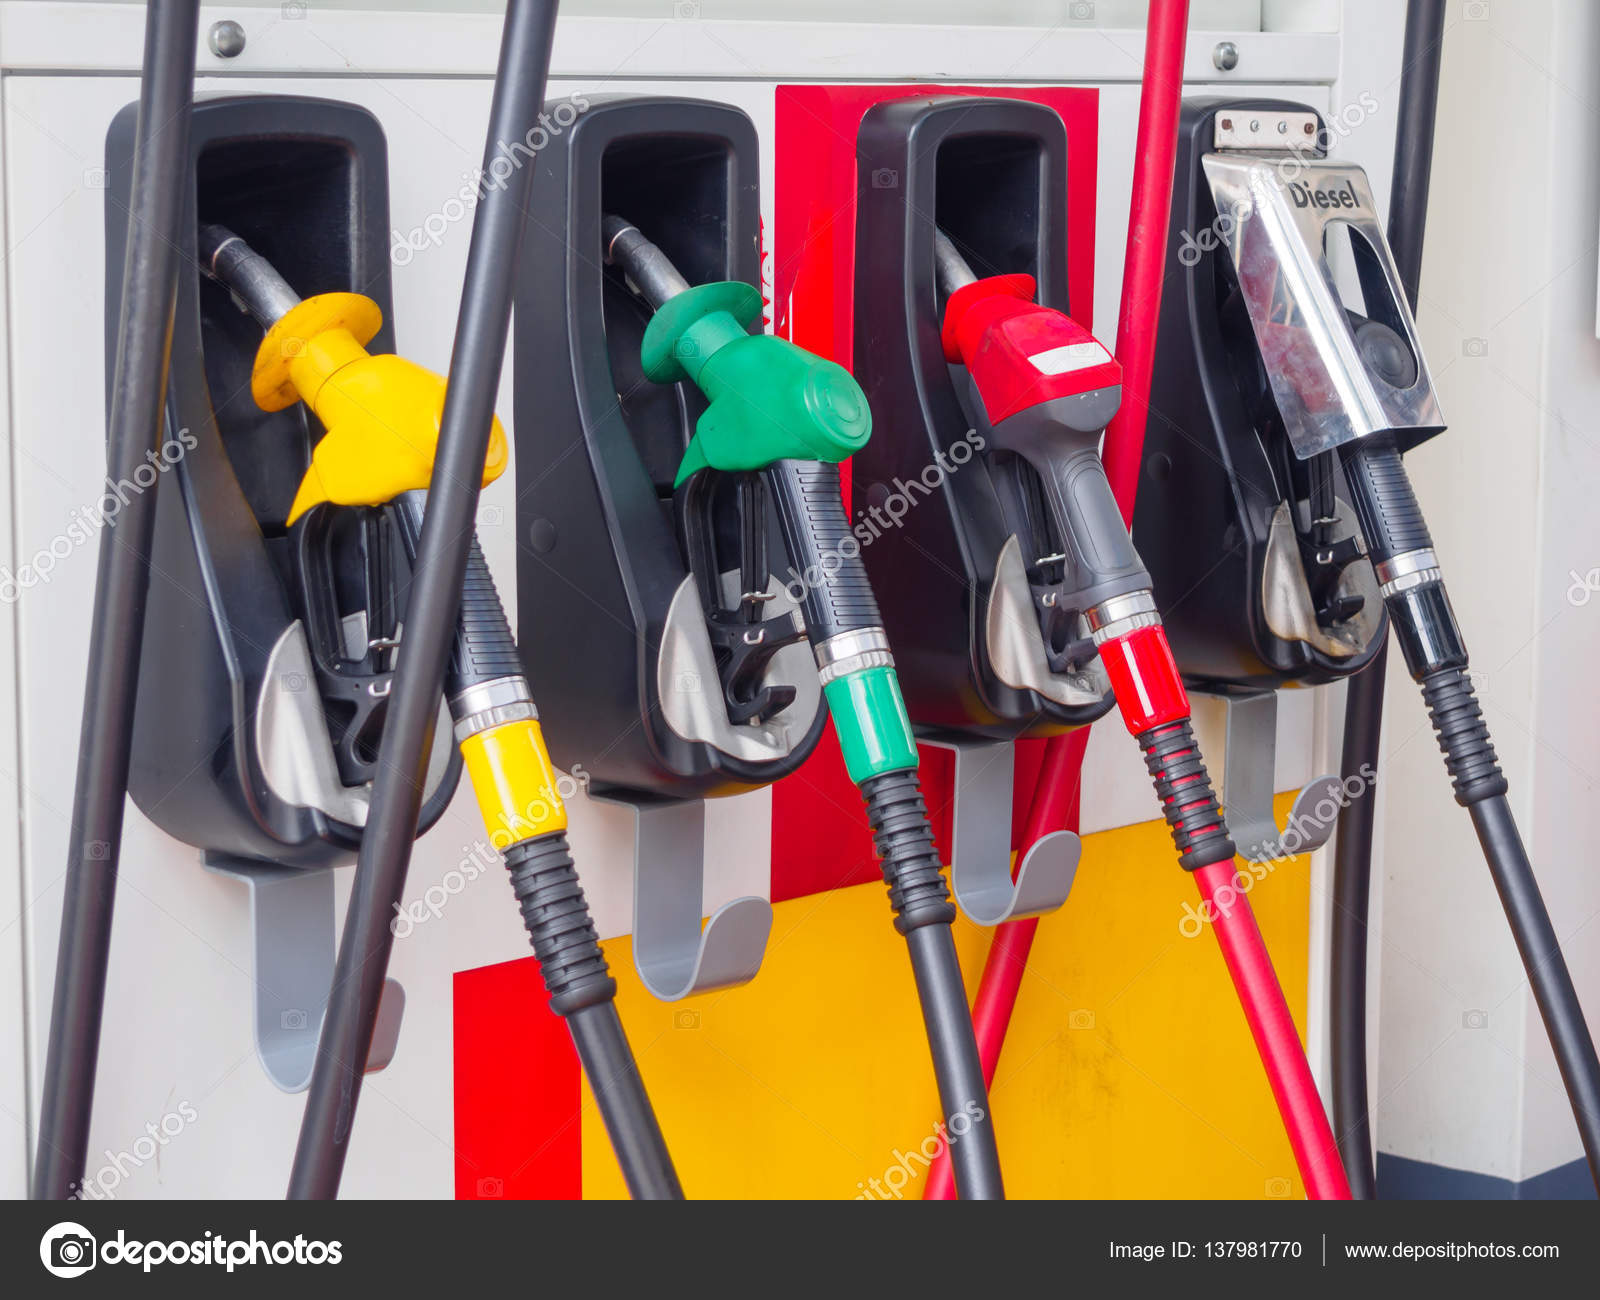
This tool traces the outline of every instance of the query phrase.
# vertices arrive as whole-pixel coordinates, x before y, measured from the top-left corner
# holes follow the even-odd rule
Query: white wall
[[[1585,574],[1600,561],[1593,497],[1600,486],[1600,347],[1595,338],[1596,240],[1600,211],[1600,139],[1594,106],[1600,93],[1600,11],[1582,0],[1541,0],[1450,7],[1421,292],[1420,329],[1451,430],[1408,457],[1472,656],[1473,673],[1540,881],[1593,1026],[1600,1023],[1600,836],[1591,813],[1600,761],[1593,665],[1600,646],[1600,605],[1574,609],[1567,599],[1571,568]],[[1466,813],[1455,805],[1420,699],[1393,653],[1385,725],[1389,779],[1385,839],[1382,1060],[1374,1095],[1379,1146],[1398,1155],[1521,1181],[1583,1154],[1547,1042]]]

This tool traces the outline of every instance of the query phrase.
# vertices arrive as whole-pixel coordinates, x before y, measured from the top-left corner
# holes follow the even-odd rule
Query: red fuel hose
[[[1212,923],[1286,1129],[1309,1199],[1352,1199],[1335,1140],[1289,1010],[1246,896],[1233,886],[1234,868],[1232,860],[1204,866],[1194,873],[1203,900],[1210,905]]]
[[[1152,0],[1149,13],[1117,349],[1123,368],[1123,398],[1119,413],[1107,429],[1104,453],[1106,472],[1125,521],[1131,523],[1153,370],[1172,191],[1189,0]],[[992,1081],[1038,922],[1032,918],[998,927],[974,1002],[973,1017],[986,1084]],[[1086,731],[1053,738],[1048,744],[1021,846],[1022,853],[1044,834],[1065,828],[1087,738]],[[948,1156],[942,1152],[930,1171],[923,1199],[953,1199]]]
[[[1123,400],[1106,433],[1103,457],[1106,474],[1127,523],[1131,525],[1147,415],[1159,320],[1176,153],[1189,0],[1152,0],[1149,12],[1123,284],[1115,353],[1123,371]]]

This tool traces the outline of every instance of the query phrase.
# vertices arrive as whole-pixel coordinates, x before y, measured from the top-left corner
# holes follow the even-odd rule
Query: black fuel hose
[[[335,970],[333,991],[319,1044],[289,1187],[290,1198],[331,1198],[337,1194],[392,946],[391,915],[402,898],[421,804],[425,766],[454,635],[510,321],[513,280],[534,166],[533,159],[503,186],[486,193],[475,214],[434,471],[379,757],[379,766]],[[525,138],[535,129],[543,106],[557,6],[554,0],[508,0],[485,149],[485,172],[505,141]]]
[[[1330,983],[1331,1091],[1333,1126],[1354,1198],[1371,1199],[1377,1195],[1369,1104],[1367,1042],[1368,933],[1376,790],[1368,787],[1362,797],[1348,801],[1340,815],[1335,839]],[[1388,237],[1408,303],[1416,311],[1432,160],[1445,13],[1445,0],[1411,0],[1407,6]],[[1341,767],[1344,779],[1363,781],[1378,770],[1388,649],[1382,646],[1367,667],[1350,679],[1347,689]]]
[[[131,497],[101,532],[67,869],[32,1189],[38,1199],[66,1199],[80,1186],[85,1167],[103,1011],[143,637],[158,484]],[[169,358],[189,166],[189,143],[199,0],[150,0],[148,5],[107,447],[109,478],[132,482],[162,440]]]
[[[1341,447],[1353,505],[1381,583],[1393,630],[1413,679],[1419,684],[1459,804],[1469,810],[1557,1061],[1593,1178],[1600,1189],[1600,1065],[1562,951],[1506,798],[1508,789],[1468,674],[1468,657],[1433,550],[1427,526],[1392,438],[1378,434]]]

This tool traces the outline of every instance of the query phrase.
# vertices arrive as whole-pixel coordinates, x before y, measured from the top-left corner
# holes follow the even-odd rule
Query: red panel
[[[1050,106],[1064,119],[1068,138],[1068,287],[1075,320],[1092,331],[1099,91],[1083,88],[902,85],[789,85],[776,88],[776,179],[772,282],[776,333],[847,367],[852,366],[856,142],[862,117],[877,102],[920,95],[978,95],[1022,99]],[[859,796],[849,780],[831,726],[815,754],[800,771],[774,786],[772,896],[775,901],[876,879],[878,874]],[[924,791],[943,847],[948,839],[951,762],[947,754],[923,748],[921,752]],[[1015,836],[1020,830],[1038,768],[1042,743],[1023,742],[1017,752]],[[849,496],[849,464],[842,467],[846,500]]]
[[[550,1010],[537,959],[528,958],[456,973],[453,981],[454,1041],[455,1194],[457,1199],[577,1199],[581,1197],[581,1106],[579,1062],[564,1022]]]

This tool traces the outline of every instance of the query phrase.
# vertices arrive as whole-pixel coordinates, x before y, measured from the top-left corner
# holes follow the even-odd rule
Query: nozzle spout
[[[301,302],[301,298],[266,259],[255,251],[239,236],[227,228],[216,224],[202,224],[199,229],[199,251],[201,267],[204,273],[228,289],[252,316],[265,328],[269,328]]]
[[[658,309],[674,297],[691,287],[662,251],[642,235],[636,227],[616,215],[608,214],[602,220],[602,231],[606,263],[620,267],[653,309]]]

